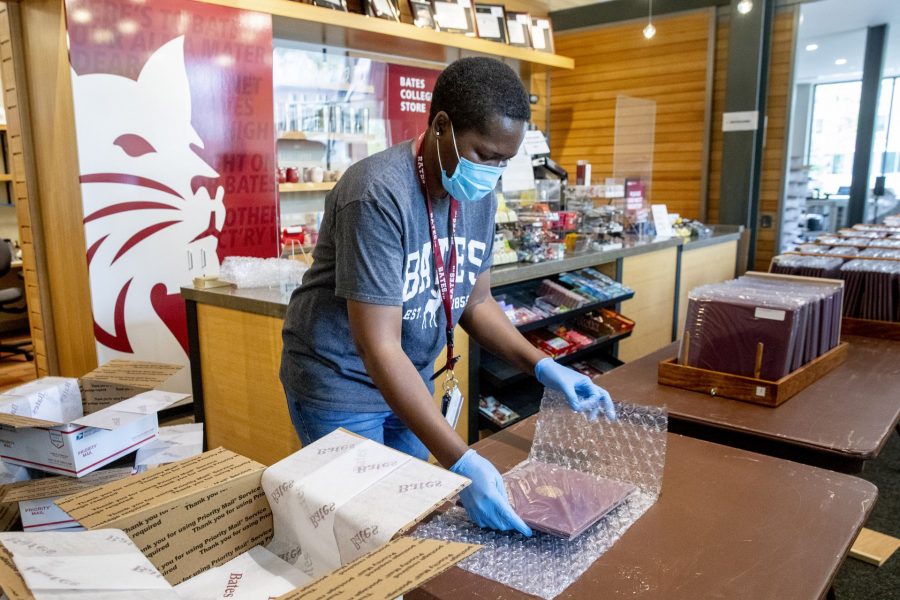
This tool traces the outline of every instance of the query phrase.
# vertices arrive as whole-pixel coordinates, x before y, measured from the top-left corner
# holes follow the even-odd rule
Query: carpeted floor
[[[885,534],[900,538],[900,435],[893,434],[879,457],[866,465],[861,477],[873,483],[878,487],[879,495],[866,527]],[[834,589],[838,600],[900,600],[900,549],[881,567],[877,567],[848,557],[838,573],[834,583]]]

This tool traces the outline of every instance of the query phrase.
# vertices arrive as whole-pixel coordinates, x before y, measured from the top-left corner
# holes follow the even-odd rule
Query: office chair
[[[16,303],[20,302],[23,298],[22,290],[16,287],[0,289],[0,312],[19,314],[26,312],[27,307],[23,306],[12,306]],[[0,343],[0,353],[9,353],[15,355],[22,354],[28,362],[34,359],[31,351],[25,349],[24,346],[30,346],[33,342],[29,339],[28,341],[12,343]],[[6,242],[0,239],[0,277],[4,276],[11,270],[12,256],[10,245]]]

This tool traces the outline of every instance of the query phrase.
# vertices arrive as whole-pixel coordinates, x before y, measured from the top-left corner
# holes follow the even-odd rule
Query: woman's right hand
[[[516,530],[526,536],[532,536],[532,531],[511,507],[501,475],[493,465],[470,448],[450,469],[450,471],[470,479],[472,483],[460,493],[460,499],[469,516],[478,526],[499,530]]]

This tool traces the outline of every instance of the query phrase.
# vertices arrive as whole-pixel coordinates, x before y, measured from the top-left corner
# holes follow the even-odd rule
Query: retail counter
[[[181,288],[186,301],[193,390],[198,420],[204,421],[207,448],[222,446],[269,465],[299,448],[299,442],[289,419],[285,398],[278,376],[282,346],[281,331],[291,292],[275,288],[238,289],[231,287],[207,289]],[[622,303],[619,310],[637,322],[633,335],[619,344],[618,357],[627,362],[659,349],[673,341],[683,316],[687,291],[698,285],[728,279],[735,275],[741,231],[735,229],[718,229],[711,238],[697,240],[630,241],[619,249],[581,254],[567,259],[547,263],[508,265],[492,268],[493,288],[544,277],[592,265],[636,291],[633,298]],[[474,346],[470,353],[468,337],[461,332],[455,337],[462,357],[457,371],[465,398],[477,398],[478,353]],[[473,441],[478,437],[477,407],[464,406],[457,430],[463,438]]]

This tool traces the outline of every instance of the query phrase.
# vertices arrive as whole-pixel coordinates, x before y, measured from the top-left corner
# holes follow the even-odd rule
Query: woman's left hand
[[[586,413],[590,420],[595,420],[601,411],[605,416],[613,421],[616,417],[615,410],[610,396],[607,391],[593,383],[590,378],[583,374],[562,365],[548,357],[539,361],[535,366],[535,376],[544,386],[560,392],[565,396],[568,403],[573,410]]]

